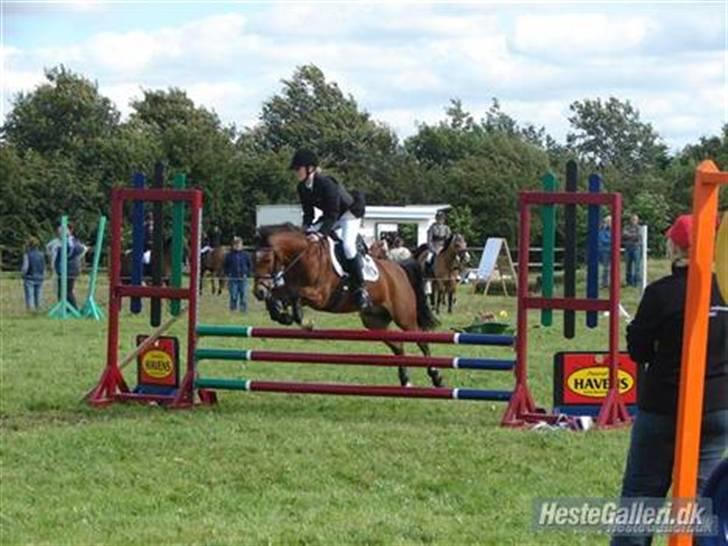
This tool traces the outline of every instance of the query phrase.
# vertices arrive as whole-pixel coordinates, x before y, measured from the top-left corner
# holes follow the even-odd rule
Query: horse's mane
[[[414,259],[418,259],[424,252],[429,250],[429,246],[427,243],[423,243],[417,247],[413,253],[413,257]]]
[[[284,232],[303,235],[303,230],[299,227],[289,222],[288,223],[269,225],[260,227],[256,230],[255,243],[256,248],[271,246],[269,240],[271,236]]]

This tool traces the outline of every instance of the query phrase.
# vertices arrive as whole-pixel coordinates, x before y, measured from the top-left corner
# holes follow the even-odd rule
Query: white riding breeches
[[[357,256],[356,240],[361,226],[361,219],[354,216],[351,212],[347,211],[334,225],[333,229],[342,242],[345,257],[350,260]],[[321,225],[317,223],[312,227],[317,230]]]

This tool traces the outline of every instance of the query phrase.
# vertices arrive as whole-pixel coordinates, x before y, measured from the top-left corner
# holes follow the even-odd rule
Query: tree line
[[[170,173],[185,171],[190,184],[205,191],[204,227],[218,226],[227,241],[236,233],[249,242],[254,232],[256,205],[296,202],[295,183],[287,167],[293,150],[303,145],[318,151],[323,167],[348,187],[363,190],[370,205],[451,203],[449,223],[475,246],[490,236],[504,236],[515,246],[518,225],[517,192],[538,187],[540,178],[550,168],[562,181],[566,161],[573,158],[579,162],[582,188],[589,172],[601,172],[608,190],[623,193],[625,214],[636,213],[650,226],[652,248],[661,246],[661,234],[673,217],[690,209],[694,170],[700,159],[711,158],[728,168],[728,125],[717,135],[707,135],[671,154],[658,133],[627,100],[588,98],[570,104],[569,129],[565,142],[559,144],[544,128],[521,123],[505,112],[495,97],[488,110],[478,115],[466,111],[459,99],[452,99],[439,123],[419,123],[415,134],[401,141],[390,127],[370,115],[314,65],[299,66],[290,78],[282,80],[281,89],[262,104],[258,124],[249,128],[223,123],[215,112],[193,102],[181,88],[147,89],[131,105],[131,113],[125,121],[111,100],[100,93],[96,82],[61,65],[45,71],[45,81],[32,91],[16,94],[0,132],[0,244],[4,265],[17,265],[28,235],[49,239],[61,214],[69,214],[80,237],[91,242],[100,214],[109,214],[110,187],[128,184],[133,170],[151,173],[155,162],[163,159]],[[540,235],[536,224],[533,240]]]

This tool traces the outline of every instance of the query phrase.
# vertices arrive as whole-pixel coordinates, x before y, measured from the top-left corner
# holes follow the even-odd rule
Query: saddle
[[[357,238],[357,252],[362,256],[364,281],[375,282],[379,279],[379,269],[374,261],[368,253],[368,248],[360,234]],[[333,267],[339,277],[344,277],[349,275],[346,269],[342,264],[346,264],[348,260],[345,257],[342,240],[336,239],[329,237],[327,242]]]

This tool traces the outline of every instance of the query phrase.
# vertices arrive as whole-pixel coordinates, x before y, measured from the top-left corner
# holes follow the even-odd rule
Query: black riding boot
[[[348,260],[347,267],[350,277],[350,285],[352,289],[352,294],[355,304],[362,310],[369,308],[372,304],[367,291],[364,285],[363,270],[363,261],[361,255],[357,254],[355,258]]]

